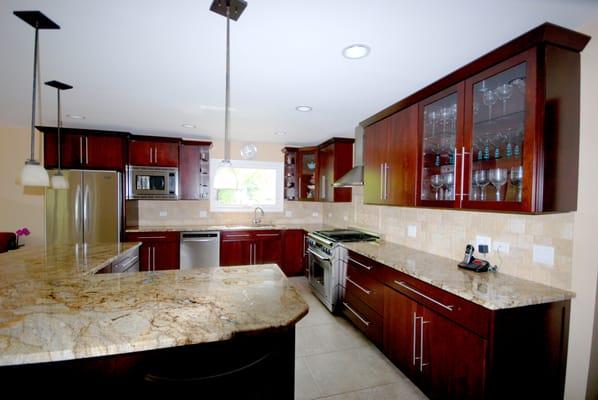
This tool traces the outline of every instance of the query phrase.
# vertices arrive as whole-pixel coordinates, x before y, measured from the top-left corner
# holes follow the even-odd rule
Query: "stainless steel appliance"
[[[347,251],[344,247],[340,246],[340,242],[371,241],[378,240],[380,237],[374,234],[352,229],[337,229],[333,230],[312,232],[308,234],[308,278],[310,286],[316,296],[330,311],[334,311],[338,303],[344,294],[343,290],[346,276],[346,263]]]
[[[74,244],[119,242],[121,227],[122,192],[121,173],[109,171],[63,170],[62,172],[69,185],[68,189],[47,189],[45,198],[46,212],[46,244]]]
[[[178,168],[174,167],[149,167],[127,166],[127,199],[178,199]]]
[[[129,252],[125,255],[120,257],[112,263],[112,273],[133,272],[139,272],[139,248]]]
[[[216,231],[205,231],[201,232],[182,232],[180,235],[180,270],[207,267],[215,267],[220,265],[220,232]]]

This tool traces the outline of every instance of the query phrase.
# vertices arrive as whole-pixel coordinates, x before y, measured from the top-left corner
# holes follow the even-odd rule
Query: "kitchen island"
[[[140,245],[125,243],[90,246],[86,248],[58,246],[23,249],[0,255],[0,380],[3,385],[20,385],[24,382],[66,383],[72,380],[118,384],[192,386],[201,388],[206,393],[248,393],[257,398],[292,398],[294,377],[294,325],[308,312],[308,307],[275,264],[238,267],[113,274],[94,274],[119,255]]]

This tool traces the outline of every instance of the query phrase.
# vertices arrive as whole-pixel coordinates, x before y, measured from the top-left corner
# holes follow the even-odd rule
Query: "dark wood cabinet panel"
[[[155,270],[161,270],[178,269],[180,265],[179,256],[180,258],[180,248],[178,240],[177,242],[155,242],[153,246],[155,250],[154,260],[155,264]]]
[[[386,203],[399,206],[415,206],[418,166],[418,140],[417,136],[418,122],[418,106],[414,105],[406,109],[398,112],[390,117],[390,126],[386,160],[386,190],[387,194]]]
[[[89,169],[124,170],[126,159],[126,132],[110,132],[68,128],[62,128],[61,133],[61,167],[65,169],[80,168]],[[57,168],[58,162],[57,129],[53,127],[38,127],[44,134],[44,167],[50,169]]]
[[[146,166],[179,167],[179,144],[178,140],[163,139],[159,138],[137,137],[132,137],[129,141],[129,165]]]
[[[334,138],[319,146],[319,152],[318,156],[319,162],[319,169],[318,173],[319,177],[319,200],[327,202],[350,202],[352,198],[352,192],[351,188],[337,188],[333,187],[333,183],[340,178],[352,168],[353,139]]]
[[[254,264],[265,264],[272,263],[282,266],[282,235],[280,231],[256,231],[254,234],[254,250],[255,254],[254,259]]]
[[[253,255],[253,237],[251,231],[221,231],[220,254],[220,266],[252,265]]]
[[[126,233],[125,237],[128,242],[143,242],[139,250],[139,263],[140,271],[178,269],[180,265],[180,257],[179,232],[152,232]]]
[[[387,148],[386,150],[388,134],[391,128],[391,120],[387,118],[365,128],[364,141],[364,203],[369,204],[384,204],[383,193],[383,171]]]
[[[377,346],[381,348],[382,347],[383,333],[382,329],[383,325],[382,317],[365,303],[358,298],[353,290],[348,288],[345,294],[345,298],[343,304],[343,314],[352,321],[355,326],[359,329]]]
[[[207,199],[209,196],[209,150],[212,142],[196,142],[184,141],[180,144],[179,151],[179,199],[184,200],[190,200]]]
[[[298,152],[297,161],[298,196],[298,200],[305,201],[313,201],[317,200],[319,191],[318,172],[319,164],[317,147],[309,147],[307,148],[300,148]]]
[[[302,275],[304,270],[303,263],[305,236],[305,232],[302,230],[286,230],[282,232],[283,248],[283,260],[281,268],[282,268],[284,273],[288,276],[295,276]]]
[[[121,136],[95,135],[86,135],[86,166],[90,168],[103,168],[111,170],[123,170],[126,163],[125,138]]]

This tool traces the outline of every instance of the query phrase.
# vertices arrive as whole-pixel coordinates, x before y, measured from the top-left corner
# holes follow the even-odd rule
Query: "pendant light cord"
[[[35,119],[36,97],[37,74],[38,56],[38,46],[39,30],[36,25],[35,31],[34,52],[33,84],[32,97],[32,110],[31,127],[30,154],[30,158],[28,161],[34,162],[35,132]]]
[[[226,29],[226,73],[225,106],[225,135],[224,162],[230,163],[230,154],[229,131],[229,115],[230,93],[230,4],[229,0],[227,0],[226,17],[227,22]]]
[[[61,100],[60,89],[57,88],[57,144],[58,166],[58,174],[60,174],[61,170],[61,127],[62,123],[61,118]]]

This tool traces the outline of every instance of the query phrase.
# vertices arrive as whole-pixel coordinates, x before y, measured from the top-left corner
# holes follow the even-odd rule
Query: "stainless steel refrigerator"
[[[47,189],[45,201],[46,207],[46,244],[82,244],[118,242],[120,237],[121,223],[122,186],[120,173],[111,171],[63,170],[62,172],[69,183],[69,189]]]

